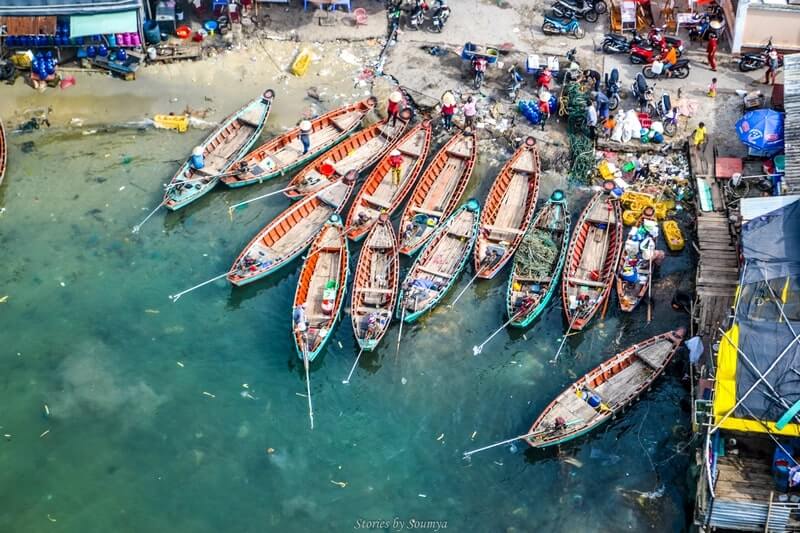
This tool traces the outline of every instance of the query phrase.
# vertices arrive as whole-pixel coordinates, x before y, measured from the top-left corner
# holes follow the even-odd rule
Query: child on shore
[[[712,78],[711,82],[708,88],[707,96],[712,97],[710,98],[715,98],[717,94],[717,78]]]

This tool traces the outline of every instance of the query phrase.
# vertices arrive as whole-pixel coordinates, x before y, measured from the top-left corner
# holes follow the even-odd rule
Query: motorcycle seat
[[[546,15],[544,20],[564,26],[566,26],[572,22],[572,19],[566,18],[557,17],[548,15]]]

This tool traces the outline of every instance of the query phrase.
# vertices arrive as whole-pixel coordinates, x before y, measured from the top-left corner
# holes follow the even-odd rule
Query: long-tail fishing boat
[[[220,179],[251,147],[259,137],[272,107],[274,92],[268,89],[263,94],[232,114],[196,148],[194,153],[181,167],[171,180],[165,193],[163,203],[170,210],[177,210],[196,200],[210,191]],[[198,157],[202,162],[202,168],[198,168]]]

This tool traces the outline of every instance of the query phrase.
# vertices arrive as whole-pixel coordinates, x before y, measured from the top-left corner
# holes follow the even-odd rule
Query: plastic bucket
[[[145,39],[148,44],[159,44],[161,41],[161,33],[158,25],[156,21],[149,20],[145,22],[143,27]]]

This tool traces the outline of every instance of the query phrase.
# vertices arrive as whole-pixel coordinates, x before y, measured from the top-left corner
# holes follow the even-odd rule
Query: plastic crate
[[[642,128],[646,129],[650,128],[652,124],[652,120],[648,114],[646,113],[638,113],[638,118]]]

